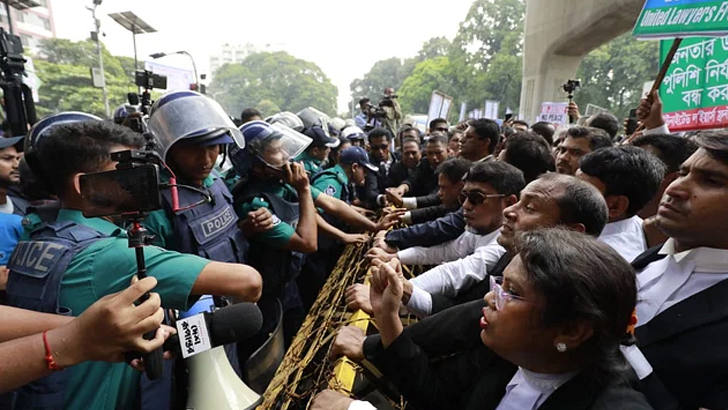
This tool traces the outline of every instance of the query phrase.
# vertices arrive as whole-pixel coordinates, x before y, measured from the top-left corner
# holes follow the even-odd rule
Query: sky
[[[251,43],[262,49],[269,44],[272,48],[286,51],[294,56],[316,63],[339,89],[338,107],[342,113],[350,101],[349,85],[356,78],[361,78],[377,61],[393,57],[407,58],[415,55],[425,41],[433,37],[444,36],[452,40],[458,29],[459,22],[465,19],[472,0],[371,0],[356,2],[348,0],[246,0],[212,0],[202,1],[180,0],[106,0],[97,8],[97,17],[101,19],[102,41],[113,55],[134,56],[132,35],[106,15],[115,12],[132,11],[159,32],[137,36],[138,57],[141,63],[150,54],[157,52],[187,51],[192,54],[200,73],[207,73],[209,68],[209,56],[220,53],[223,44],[242,44]],[[91,13],[84,7],[92,5],[92,0],[51,0],[57,37],[75,40],[84,40],[94,28]],[[187,69],[192,68],[188,57],[170,56],[159,60],[160,63]]]

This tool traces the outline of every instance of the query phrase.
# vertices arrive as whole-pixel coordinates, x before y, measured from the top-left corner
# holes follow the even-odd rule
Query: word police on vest
[[[262,325],[262,314],[256,305],[252,303],[241,303],[223,308],[213,313],[205,312],[178,320],[175,325],[179,334],[171,337],[165,345],[165,351],[168,347],[176,353],[181,353],[184,359],[209,350],[215,347],[245,340],[255,335],[260,329]]]

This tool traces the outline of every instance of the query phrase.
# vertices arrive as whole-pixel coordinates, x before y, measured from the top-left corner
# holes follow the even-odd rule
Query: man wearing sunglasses
[[[497,243],[498,229],[502,225],[504,209],[516,203],[519,193],[525,185],[522,172],[508,163],[494,161],[475,164],[463,179],[465,184],[460,197],[467,229],[458,239],[428,248],[414,247],[399,252],[395,255],[388,254],[379,248],[374,248],[366,255],[370,259],[388,261],[396,257],[404,264],[414,264],[427,265],[443,263],[435,268],[404,284],[406,290],[402,301],[408,309],[417,315],[426,316],[432,312],[432,294],[440,294],[453,297],[462,289],[472,286],[482,280],[505,252],[504,248]],[[347,293],[347,301],[351,309],[371,310],[368,298],[368,287],[354,285]]]

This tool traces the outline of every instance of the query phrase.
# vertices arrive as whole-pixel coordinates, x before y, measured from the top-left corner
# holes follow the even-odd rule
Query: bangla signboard
[[[698,37],[684,40],[675,55],[660,88],[660,95],[664,105],[663,109],[665,120],[671,131],[685,131],[712,128],[720,128],[728,126],[728,37],[716,38]],[[665,59],[672,44],[671,40],[664,40],[660,46],[661,62]]]
[[[728,1],[724,0],[647,0],[633,30],[633,35],[638,38],[670,38],[692,36],[721,36],[728,35]]]

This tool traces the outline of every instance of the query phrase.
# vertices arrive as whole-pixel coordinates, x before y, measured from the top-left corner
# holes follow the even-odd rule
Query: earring
[[[556,348],[560,353],[564,353],[567,351],[567,347],[565,343],[561,342],[559,343],[557,343]]]

